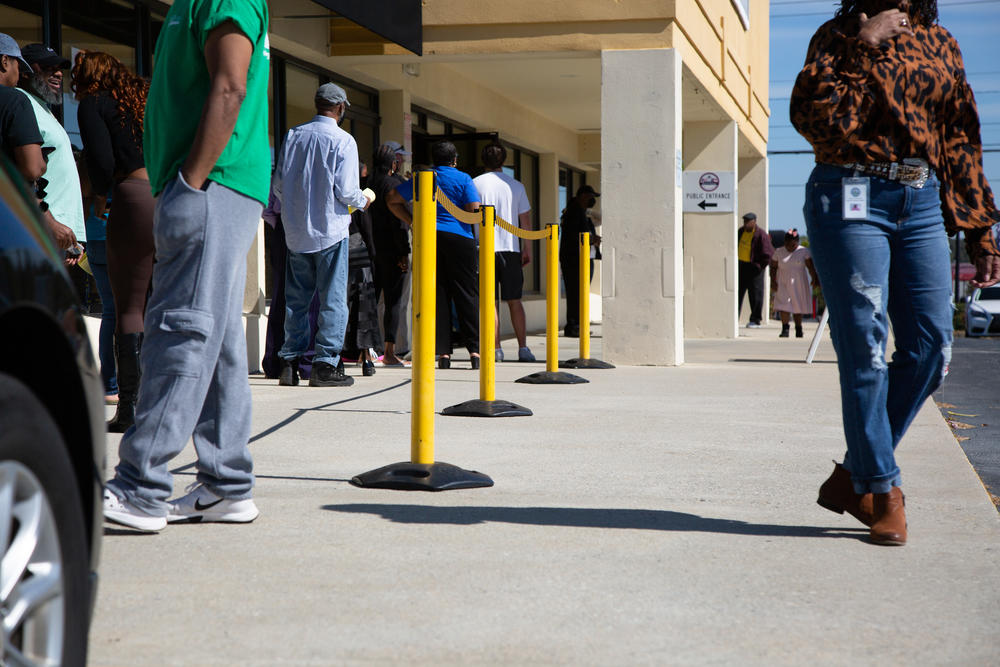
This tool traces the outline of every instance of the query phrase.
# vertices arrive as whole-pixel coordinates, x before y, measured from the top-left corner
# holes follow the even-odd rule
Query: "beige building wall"
[[[420,58],[341,18],[300,20],[293,17],[318,13],[310,0],[272,0],[271,49],[379,90],[382,139],[405,140],[411,106],[418,105],[482,131],[498,131],[503,138],[539,154],[539,192],[536,204],[541,224],[559,220],[558,171],[560,162],[585,171],[589,183],[602,183],[602,229],[605,260],[596,265],[591,312],[605,323],[604,349],[624,360],[629,343],[628,329],[642,305],[614,295],[622,286],[622,255],[630,238],[642,238],[637,215],[617,207],[623,194],[661,186],[676,170],[676,150],[689,157],[682,140],[692,123],[717,123],[726,126],[732,150],[723,157],[727,164],[739,164],[740,207],[751,201],[762,225],[767,226],[766,173],[769,2],[751,2],[748,28],[732,0],[575,0],[569,4],[516,0],[486,5],[466,0],[423,0],[424,51]],[[627,267],[654,277],[661,299],[673,299],[647,337],[650,346],[666,351],[654,363],[682,363],[684,336],[735,335],[728,310],[734,294],[715,294],[729,301],[718,308],[725,321],[708,324],[684,307],[686,279],[695,279],[695,290],[706,285],[699,272],[685,276],[686,219],[679,218],[675,228],[659,229],[667,238],[656,252],[638,252],[644,259]],[[679,115],[658,118],[677,132],[652,142],[635,131],[636,124],[656,121],[642,107],[650,91],[608,79],[608,53],[617,62],[632,62],[626,52],[641,52],[652,59],[665,58],[679,67],[678,77],[669,81],[644,73],[677,96]],[[544,325],[544,303],[528,300],[529,329],[540,330]],[[668,194],[653,205],[671,219],[680,204]],[[648,152],[659,157],[651,176],[631,172],[631,165],[648,163]],[[724,267],[712,279],[734,289],[735,273]],[[735,256],[735,231],[730,246],[716,248],[718,257]],[[608,91],[614,89],[619,100],[609,105]],[[544,283],[544,256],[538,258]],[[647,58],[635,53],[637,64]]]

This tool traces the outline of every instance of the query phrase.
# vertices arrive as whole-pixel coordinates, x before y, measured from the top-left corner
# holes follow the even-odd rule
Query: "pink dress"
[[[800,245],[790,253],[783,245],[775,250],[772,260],[777,262],[777,289],[773,302],[773,309],[778,312],[782,312],[808,314],[812,314],[812,292],[809,274],[805,261],[812,258],[809,249]]]

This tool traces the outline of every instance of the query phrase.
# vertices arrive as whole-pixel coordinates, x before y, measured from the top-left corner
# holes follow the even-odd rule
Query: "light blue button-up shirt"
[[[281,204],[281,214],[288,250],[298,253],[311,253],[324,250],[347,238],[351,219],[348,207],[365,208],[367,201],[359,186],[359,164],[357,146],[353,137],[341,128],[333,118],[317,115],[311,120],[289,130],[279,154],[273,179],[273,192]]]

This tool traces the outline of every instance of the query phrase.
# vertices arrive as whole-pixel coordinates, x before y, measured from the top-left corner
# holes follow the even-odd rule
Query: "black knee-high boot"
[[[112,420],[107,423],[108,432],[123,433],[134,423],[136,402],[141,374],[139,361],[142,333],[137,333],[116,335],[115,342],[115,353],[117,365],[117,373],[119,389],[119,400],[116,413]]]

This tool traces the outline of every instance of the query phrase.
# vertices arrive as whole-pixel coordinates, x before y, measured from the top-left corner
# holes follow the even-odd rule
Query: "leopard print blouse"
[[[803,70],[798,75],[791,99],[791,120],[796,129],[813,145],[817,162],[832,164],[902,161],[906,157],[922,157],[934,168],[941,183],[942,210],[948,232],[964,231],[970,256],[974,259],[981,254],[1000,254],[990,226],[1000,220],[989,185],[984,174],[978,112],[972,91],[967,82],[961,54],[955,38],[940,25],[913,26],[914,36],[900,35],[878,49],[856,38],[860,25],[857,17],[836,18],[821,26],[811,41]]]

